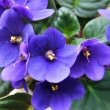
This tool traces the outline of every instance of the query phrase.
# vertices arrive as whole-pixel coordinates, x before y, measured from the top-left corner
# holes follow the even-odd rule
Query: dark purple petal
[[[28,6],[30,10],[35,11],[39,10],[46,9],[48,4],[48,0],[31,0],[25,5]]]
[[[44,78],[46,70],[46,62],[44,58],[39,56],[37,57],[31,58],[29,61],[28,67],[28,71],[31,77],[32,77],[37,80],[41,80],[39,81],[45,80],[45,76]]]
[[[25,80],[26,79],[21,79],[21,80],[14,82],[12,82],[12,86],[17,89],[21,88],[22,86],[24,88],[27,93],[28,93],[28,86]]]
[[[17,44],[16,46],[12,44],[5,42],[7,43],[5,43],[1,45],[0,46],[0,67],[3,67],[9,65],[11,63],[18,57],[19,53],[19,48]]]
[[[66,79],[59,84],[59,90],[63,93],[67,94],[71,97],[69,98],[76,99],[74,100],[80,99],[84,96],[85,92],[85,89],[82,83],[79,81],[75,79],[69,77],[69,78]]]
[[[0,6],[1,6],[7,9],[11,7],[13,5],[13,1],[11,0],[0,0]]]
[[[29,92],[28,89],[28,85],[25,79],[23,79],[23,86],[24,90],[28,93]]]
[[[32,25],[30,24],[28,24],[24,27],[23,32],[24,42],[27,43],[28,43],[29,38],[34,35],[35,35],[35,33]]]
[[[71,68],[71,70],[70,74],[71,72],[70,76],[74,78],[78,78],[84,75],[85,71],[84,65],[86,65],[84,64],[89,62],[86,61],[86,57],[85,59],[84,56],[81,54],[79,54],[79,55],[76,60],[76,61]]]
[[[0,23],[1,26],[5,28],[11,33],[14,35],[21,35],[21,33],[24,27],[24,23],[18,13],[12,9],[9,9],[5,11],[4,12],[1,16]]]
[[[4,28],[0,26],[0,45],[4,44],[7,43],[5,44],[10,43],[10,40],[11,36],[10,32],[9,32]]]
[[[40,35],[36,35],[36,36],[31,37],[29,41],[29,52],[30,52],[32,56],[40,55],[44,55],[47,50],[49,49],[48,46],[48,38],[45,36]]]
[[[21,5],[16,5],[12,7],[18,12],[21,17],[31,19],[32,17],[31,9],[30,11],[28,8],[29,7],[25,7]]]
[[[25,5],[28,0],[13,0],[16,4],[23,5]]]
[[[8,81],[12,81],[13,82],[18,81],[22,79],[26,76],[26,61],[21,61],[17,60],[16,62],[9,65],[4,68],[1,74],[2,79]]]
[[[98,43],[101,43],[101,41],[98,41],[100,40],[93,38],[95,39],[89,39],[85,41],[80,45],[85,46],[92,46]]]
[[[59,94],[57,94],[57,93],[53,95],[50,101],[50,106],[52,109],[53,110],[69,110],[72,104],[72,99],[66,94],[61,93]]]
[[[20,81],[12,82],[12,87],[16,88],[17,89],[21,88],[22,86],[22,80],[18,80]]]
[[[85,69],[86,69],[85,73],[87,76],[88,77],[92,80],[96,81],[101,80],[104,76],[104,67],[99,64],[98,63],[96,60],[93,59],[89,62],[87,62],[89,63],[85,65]]]
[[[109,42],[110,40],[110,27],[109,25],[106,29],[106,37]]]
[[[52,63],[51,62],[49,63],[48,61],[47,66],[47,68],[45,69],[47,69],[45,73],[45,77],[48,82],[56,83],[60,82],[69,76],[70,72],[70,69],[62,63],[61,63],[57,61],[56,61]]]
[[[100,65],[104,66],[105,65],[109,65],[110,63],[110,47],[105,44],[101,43],[95,45],[91,47],[90,46],[91,56],[92,57],[96,58],[94,59],[97,60]]]
[[[61,32],[54,28],[48,28],[44,34],[45,35],[47,35],[49,42],[49,44],[48,44],[50,48],[50,50],[54,50],[55,48],[55,50],[58,49],[59,49],[65,46],[66,42],[66,39]]]
[[[38,84],[37,84],[35,89],[33,93],[32,100],[32,104],[35,109],[37,108],[39,110],[43,110],[49,107],[49,105],[51,94],[51,89],[49,89],[49,84],[47,83],[40,83]]]
[[[70,74],[71,72],[70,76],[74,78],[78,78],[84,75],[85,70],[83,66],[80,62],[76,62],[78,63],[75,63],[71,69],[71,70]],[[80,64],[81,64],[81,65],[80,66]]]
[[[51,16],[54,12],[54,10],[52,9],[42,9],[44,10],[35,11],[31,11],[32,16],[29,18],[30,20],[35,21],[44,19]]]
[[[107,18],[108,19],[110,19],[110,10],[108,9],[102,9],[98,10],[99,14]]]
[[[0,6],[0,17],[2,14],[5,10],[6,9]]]
[[[78,47],[71,45],[66,45],[62,48],[57,50],[56,53],[57,61],[62,63],[66,66],[70,68],[74,63],[76,60],[76,58],[78,54]]]

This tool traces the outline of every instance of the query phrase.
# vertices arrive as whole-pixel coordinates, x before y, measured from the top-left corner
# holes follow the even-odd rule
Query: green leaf
[[[5,82],[1,80],[0,81],[0,98],[5,96],[9,94],[12,90],[11,84],[9,82]]]
[[[96,18],[88,22],[85,27],[83,31],[84,37],[89,38],[97,38],[105,42],[106,41],[107,41],[105,34],[106,27],[109,25],[110,25],[110,20],[108,20],[102,17],[97,17],[99,18]]]
[[[37,34],[41,34],[43,31],[47,29],[48,25],[48,22],[47,24],[48,21],[46,23],[47,18],[46,20],[38,21],[40,22],[33,23],[34,30]]]
[[[81,45],[80,44],[87,39],[84,38],[76,38],[72,40],[71,44],[77,45]]]
[[[107,71],[107,73],[105,77],[102,81],[92,82],[94,81],[88,81],[86,85],[87,87],[87,91],[86,95],[82,100],[78,101],[76,101],[73,105],[73,110],[110,110],[110,71]]]
[[[29,94],[23,93],[17,93],[17,94],[6,97],[7,98],[0,99],[0,110],[33,110],[31,106],[31,96]]]
[[[71,37],[79,33],[80,29],[80,25],[77,18],[73,12],[69,9],[64,7],[61,7],[58,11],[58,15],[54,21],[54,26],[57,28],[66,35],[67,38]]]
[[[97,15],[97,10],[103,8],[105,8],[108,4],[110,1],[108,0],[57,0],[57,1],[61,6],[65,6],[70,8],[75,11],[76,15],[80,17],[87,18],[88,17],[92,17]]]
[[[97,10],[103,8],[105,8],[107,5],[109,1],[110,0],[79,0],[79,1],[76,6],[75,11],[76,15],[80,16],[81,17],[87,18],[88,17],[92,17],[97,15]]]
[[[34,22],[33,24],[34,30],[37,34],[40,34],[43,33],[49,26],[50,28],[53,22],[53,16],[51,16],[51,17],[43,20]]]
[[[67,7],[72,9],[74,6],[75,0],[55,0],[62,6]]]

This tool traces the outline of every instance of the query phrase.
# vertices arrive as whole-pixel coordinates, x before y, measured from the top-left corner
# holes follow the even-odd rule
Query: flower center
[[[89,58],[91,54],[87,47],[83,49],[83,54],[87,59],[88,63],[89,61],[90,63]]]
[[[47,51],[45,55],[47,59],[51,60],[51,61],[56,59],[56,57],[52,50],[48,50],[50,51]]]
[[[12,43],[16,43],[20,44],[22,41],[22,37],[20,36],[11,36],[10,42]]]
[[[51,87],[53,91],[57,91],[58,89],[58,85],[51,85]]]

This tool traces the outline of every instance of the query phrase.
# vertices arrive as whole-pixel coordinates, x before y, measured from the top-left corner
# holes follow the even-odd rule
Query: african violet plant
[[[109,107],[110,99],[110,71],[109,73],[110,65],[110,9],[109,11],[110,0],[0,0],[0,66],[1,70],[0,79],[0,110],[110,110],[110,105]],[[13,95],[11,91],[15,91]],[[25,91],[21,92],[22,88]]]

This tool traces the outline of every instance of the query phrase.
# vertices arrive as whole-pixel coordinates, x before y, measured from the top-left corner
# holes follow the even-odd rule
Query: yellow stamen
[[[20,36],[11,36],[10,42],[12,43],[16,43],[20,44],[22,41],[22,37]]]
[[[84,55],[87,59],[89,63],[89,56],[91,55],[89,51],[90,50],[86,50],[84,53]]]
[[[46,56],[50,61],[51,59],[51,61],[56,59],[56,57],[54,53],[50,50],[48,51],[47,51]]]
[[[54,54],[49,54],[48,56],[49,60],[55,60],[56,58]]]
[[[57,91],[58,89],[58,85],[52,85],[51,87],[53,91]]]

